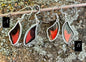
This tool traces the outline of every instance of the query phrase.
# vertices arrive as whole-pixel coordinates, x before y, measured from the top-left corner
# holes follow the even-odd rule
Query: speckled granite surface
[[[42,21],[45,22],[53,21],[51,22],[54,23],[55,16],[54,15],[52,19],[51,16],[52,18],[51,14],[52,16],[52,11],[48,12],[40,12],[42,13],[38,15],[38,17],[41,22],[39,25],[38,29],[37,38],[33,41],[35,41],[34,45],[29,46],[25,46],[23,45],[23,41],[24,35],[27,29],[33,24],[35,24],[35,20],[36,21],[34,17],[34,13],[31,17],[30,20],[27,20],[27,17],[25,17],[22,23],[21,22],[23,28],[22,33],[22,34],[21,38],[19,42],[22,43],[21,45],[17,47],[18,46],[12,46],[9,40],[8,33],[10,29],[14,26],[17,21],[17,18],[21,16],[22,15],[13,16],[11,17],[10,24],[10,28],[2,28],[4,27],[0,26],[0,62],[86,62],[86,7],[82,7],[84,8],[77,8],[77,12],[71,14],[72,10],[71,9],[67,9],[63,11],[66,12],[68,14],[66,20],[69,20],[74,31],[76,33],[75,37],[71,43],[72,44],[68,45],[63,41],[62,37],[62,33],[61,28],[62,30],[62,25],[63,25],[65,21],[64,15],[65,14],[61,13],[61,10],[53,11],[57,13],[58,13],[61,27],[60,29],[60,33],[58,37],[55,41],[51,42],[49,41],[47,37],[46,30],[51,24],[52,23],[47,24],[49,23],[42,23]],[[2,13],[6,13],[12,11],[13,13],[13,11],[17,11],[22,8],[26,6],[24,5],[29,5],[34,6],[32,5],[37,4],[41,6],[41,8],[43,8],[57,6],[57,5],[60,6],[66,4],[64,5],[73,4],[86,2],[83,0],[69,0],[71,1],[67,0],[63,1],[64,0],[53,0],[55,1],[49,0],[48,1],[46,0],[41,1],[37,0],[33,1],[29,0],[28,2],[23,2],[20,0],[18,4],[18,5],[14,3],[11,4],[13,5],[10,5],[6,3],[5,4],[5,5],[9,5],[9,8],[8,6],[4,7],[4,5],[0,5],[1,9],[0,10],[0,14]],[[83,44],[82,42],[82,51],[80,52],[75,52],[74,49],[74,41],[77,40],[82,40]],[[0,25],[2,21],[2,18],[0,18]],[[16,0],[11,0],[14,1]],[[19,4],[22,3],[21,5]],[[16,7],[16,10],[15,9]]]

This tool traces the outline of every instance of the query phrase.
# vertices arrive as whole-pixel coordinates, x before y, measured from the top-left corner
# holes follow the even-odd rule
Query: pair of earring
[[[65,20],[65,22],[62,27],[62,37],[65,43],[68,44],[73,40],[74,36],[75,35],[71,25],[69,24],[72,24],[68,21],[66,21],[66,19]],[[47,36],[50,42],[51,40],[51,42],[54,41],[58,36],[60,31],[60,27],[59,18],[57,14],[56,13],[57,18],[53,25],[50,26],[47,30]],[[65,13],[65,18],[66,18],[67,14],[65,12],[64,15]],[[62,9],[61,8],[61,10],[62,10]]]
[[[22,28],[21,21],[23,21],[24,17],[26,14],[24,14],[23,14],[21,18],[20,17],[17,23],[16,23],[14,27],[10,30],[8,34],[9,38],[10,41],[12,45],[18,45],[19,43],[20,37],[21,39],[22,32]],[[28,45],[29,41],[31,44],[31,40],[32,41],[36,38],[37,34],[37,30],[39,23],[39,21],[36,15],[37,14],[40,12],[40,7],[37,5],[39,9],[39,11],[35,14],[36,24],[32,25],[26,32],[24,36],[24,40],[23,41],[25,46]],[[33,11],[32,7],[29,6],[32,10],[30,14],[27,14],[27,15],[31,16],[31,15]],[[28,8],[26,7],[22,9]],[[30,18],[30,17],[29,16],[29,18]]]
[[[15,45],[18,44],[19,39],[20,40],[21,37],[21,33],[22,33],[22,27],[21,27],[21,24],[20,21],[22,21],[24,19],[25,14],[22,16],[22,18],[17,22],[16,25],[9,31],[9,39],[12,45]],[[40,11],[39,11],[35,14],[36,24],[32,25],[26,32],[25,36],[24,36],[24,45],[27,45],[32,42],[36,37],[37,36],[37,28],[39,23],[39,21],[36,15],[36,14],[38,14]],[[58,36],[60,31],[60,23],[59,23],[59,18],[58,15],[56,13],[54,15],[56,15],[57,18],[55,22],[52,26],[49,27],[49,28],[47,29],[47,37],[48,37],[49,41],[54,41]],[[65,43],[69,44],[69,43],[73,39],[73,36],[74,36],[74,31],[72,30],[72,27],[70,25],[69,21],[66,21],[63,25],[62,27],[62,37]],[[39,6],[38,6],[39,7]],[[39,9],[40,9],[40,8]]]

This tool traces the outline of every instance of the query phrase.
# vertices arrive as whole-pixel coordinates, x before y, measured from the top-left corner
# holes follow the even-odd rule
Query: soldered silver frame
[[[60,31],[60,27],[59,20],[57,18],[53,25],[48,28],[47,27],[47,31],[45,32],[47,32],[47,36],[50,42],[54,41],[54,39],[55,41],[58,36]],[[58,23],[58,32],[55,38],[52,40],[49,38],[48,31],[51,27],[52,27],[56,24]]]
[[[16,46],[20,43],[18,43],[21,37],[22,33],[22,26],[20,22],[21,21],[17,21],[17,22],[13,28],[8,32],[9,40],[13,46]],[[15,28],[18,23],[19,23],[20,29],[19,37],[15,44],[13,44],[13,41],[11,39],[10,32]]]
[[[38,23],[34,24],[26,31],[26,32],[24,36],[24,38],[23,42],[25,46],[28,46],[34,43],[35,38],[36,40],[37,35]],[[25,40],[26,42],[26,37],[28,33],[31,29],[31,28],[35,27],[33,26],[36,26],[35,32],[35,36],[34,41],[33,39],[30,43],[29,41],[27,45],[26,43]]]
[[[67,44],[71,44],[69,43],[73,40],[74,36],[75,35],[73,30],[71,26],[70,27],[70,23],[66,21],[63,25],[62,28],[62,35],[63,41]],[[64,37],[64,27],[67,22],[70,29],[71,29],[73,33],[73,36],[67,43],[66,40]]]

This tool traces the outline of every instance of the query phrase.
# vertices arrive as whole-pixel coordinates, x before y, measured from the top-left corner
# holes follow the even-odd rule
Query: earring
[[[48,28],[47,31],[47,36],[49,40],[50,41],[54,41],[58,36],[60,29],[59,19],[58,18],[59,18],[57,14],[55,12],[55,14],[57,18],[56,20],[53,25]]]
[[[18,43],[21,37],[22,31],[22,27],[21,22],[23,21],[24,17],[26,14],[24,14],[23,14],[21,18],[20,17],[17,23],[16,23],[14,27],[10,30],[8,34],[9,38],[10,41],[12,45],[19,45],[19,43]],[[28,6],[22,9],[22,10],[28,7],[30,7],[32,9],[30,6]],[[28,14],[26,15],[31,15],[32,11],[30,14]]]
[[[37,36],[37,30],[39,23],[39,21],[36,15],[37,14],[40,12],[40,7],[37,5],[39,9],[39,11],[35,14],[36,24],[32,25],[26,32],[24,38],[24,44],[25,46],[35,43],[33,41]]]
[[[72,40],[74,35],[74,33],[72,29],[72,27],[71,27],[69,22],[65,22],[62,27],[62,37],[65,43],[69,44]]]
[[[10,41],[12,45],[18,45],[18,40],[19,42],[22,32],[22,27],[20,22],[22,21],[25,15],[26,14],[24,14],[21,19],[22,20],[18,20],[18,21],[15,25],[9,32],[8,34],[9,38]]]
[[[62,27],[62,37],[65,43],[68,44],[71,42],[74,37],[74,32],[71,26],[70,27],[71,22],[67,21],[66,20],[67,17],[66,17],[68,14],[62,11],[62,8],[61,11],[64,15],[65,13],[65,22]]]

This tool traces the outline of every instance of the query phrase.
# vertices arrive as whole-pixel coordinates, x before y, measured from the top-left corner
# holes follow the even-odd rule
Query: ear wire
[[[27,6],[22,9],[17,12],[19,12],[25,9],[26,8],[31,8],[32,11],[28,14],[24,14],[23,14],[21,18],[17,18],[21,20],[19,21],[22,22],[25,16],[26,15],[28,15],[30,19],[31,13],[32,15],[33,10],[31,6]]]
[[[57,19],[56,20],[57,23],[59,21],[59,17],[57,13],[54,13],[54,9],[56,6],[52,9],[52,14],[53,12]]]
[[[40,6],[39,5],[35,5],[37,6],[39,10],[38,11],[35,15],[36,23],[39,23],[39,21],[37,17],[37,14],[41,13],[40,12]]]
[[[63,11],[63,6],[62,4],[60,12],[65,15],[65,22],[68,14],[67,13]]]

